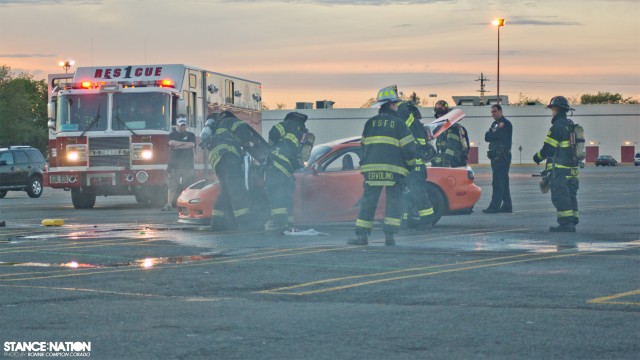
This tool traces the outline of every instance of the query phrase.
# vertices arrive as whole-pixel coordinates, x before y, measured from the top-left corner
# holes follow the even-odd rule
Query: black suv
[[[43,191],[43,180],[46,169],[46,162],[43,156],[38,149],[27,146],[10,146],[7,148],[0,148],[0,198],[4,198],[9,190],[17,190],[26,191],[29,196],[33,198],[37,198],[41,196]]]

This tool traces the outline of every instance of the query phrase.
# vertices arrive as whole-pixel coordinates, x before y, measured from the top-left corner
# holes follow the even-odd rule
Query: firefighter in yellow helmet
[[[385,245],[395,245],[394,233],[400,230],[402,210],[402,195],[404,179],[415,165],[416,153],[415,139],[403,120],[398,116],[397,111],[398,103],[402,101],[398,96],[396,85],[383,88],[378,92],[377,101],[372,107],[380,107],[378,114],[367,121],[364,127],[361,140],[362,154],[360,170],[364,178],[364,192],[361,202],[359,215],[356,221],[356,237],[348,240],[349,245],[368,245],[368,236],[371,232],[377,205],[382,189],[386,187],[386,204],[384,224]]]

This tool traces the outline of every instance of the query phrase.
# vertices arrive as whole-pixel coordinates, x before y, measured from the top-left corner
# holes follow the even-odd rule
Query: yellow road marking
[[[601,304],[608,304],[627,305],[631,305],[640,306],[640,302],[618,301],[610,301],[612,300],[635,295],[640,295],[640,290],[631,291],[617,294],[611,295],[594,299],[587,301],[588,303]]]

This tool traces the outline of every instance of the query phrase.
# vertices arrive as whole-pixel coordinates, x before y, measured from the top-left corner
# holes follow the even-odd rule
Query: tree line
[[[9,66],[3,65],[0,69],[0,147],[6,147],[12,145],[28,145],[38,148],[43,154],[47,153],[48,142],[47,113],[47,84],[45,80],[34,80],[32,75],[26,73],[14,74]]]

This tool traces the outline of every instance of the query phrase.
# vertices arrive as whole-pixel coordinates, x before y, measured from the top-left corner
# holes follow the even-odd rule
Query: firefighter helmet
[[[436,118],[438,118],[448,113],[449,111],[449,104],[444,100],[438,100],[434,105],[434,113]]]
[[[575,110],[575,109],[571,107],[568,101],[565,97],[561,96],[556,96],[551,99],[549,104],[548,104],[547,108],[557,107],[563,110],[567,111],[571,111]]]
[[[376,102],[370,107],[374,108],[378,108],[385,104],[390,103],[396,103],[402,101],[398,95],[397,86],[393,84],[392,86],[388,86],[381,89],[379,91],[376,98]]]
[[[295,120],[299,121],[303,123],[308,119],[308,116],[304,114],[297,112],[290,112],[285,116],[284,120]]]

